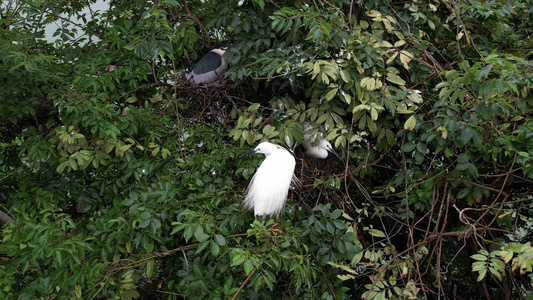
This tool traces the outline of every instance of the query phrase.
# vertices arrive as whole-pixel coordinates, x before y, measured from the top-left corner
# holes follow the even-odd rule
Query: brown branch
[[[188,260],[184,249],[181,249],[182,253],[184,257],[185,264],[187,269],[187,287],[185,292],[183,293],[186,294],[187,294],[188,291],[190,286],[190,274]]]
[[[97,291],[90,299],[95,299],[107,283],[116,272],[121,270],[133,268],[141,265],[145,262],[152,259],[159,257],[164,257],[172,254],[179,251],[185,252],[183,251],[193,249],[201,245],[198,243],[189,245],[183,246],[161,253],[155,252],[152,253],[152,256],[147,257],[138,261],[133,261],[129,259],[125,259],[117,261],[112,264],[113,265],[117,264],[121,262],[128,261],[132,263],[124,266],[111,269],[107,270],[107,274],[105,280],[97,284],[101,287]],[[188,267],[188,263],[186,262],[186,263]]]
[[[186,13],[184,16],[189,18],[193,20],[196,24],[197,23],[200,28],[204,34],[205,37],[207,41],[207,44],[210,48],[211,46],[210,39],[208,31],[206,29],[200,21],[195,15],[191,13],[185,0],[182,0],[182,3],[185,9]]]
[[[504,191],[500,189],[494,188],[481,184],[475,182],[460,178],[445,178],[444,180],[451,182],[454,181],[458,181],[472,185],[485,189],[486,189],[493,192],[497,192],[507,197],[512,196],[520,197],[522,195],[508,192],[504,192]]]
[[[257,269],[257,267],[253,269],[242,284],[241,285],[237,291],[232,298],[232,300],[235,300],[244,287],[248,282],[253,275]]]
[[[5,213],[1,211],[0,212],[0,221],[1,221],[7,224],[14,224],[15,222],[15,220]]]
[[[379,158],[372,162],[358,167],[349,173],[353,174],[358,172],[363,169],[370,167],[377,164],[380,161],[387,155],[391,152],[391,148],[387,149]]]

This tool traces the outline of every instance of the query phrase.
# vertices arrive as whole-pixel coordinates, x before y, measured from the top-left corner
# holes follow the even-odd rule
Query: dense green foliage
[[[8,1],[0,6],[0,217],[2,224],[0,251],[0,297],[8,299],[182,299],[452,299],[532,299],[533,261],[532,235],[533,197],[533,52],[532,1],[381,1],[238,1],[111,1],[108,11],[82,10],[96,1]],[[289,147],[297,158],[296,175],[302,183],[291,188],[288,204],[279,220],[258,221],[241,206],[245,187],[264,157],[237,157],[264,139]],[[219,41],[232,45],[227,54],[231,66],[223,83],[209,86],[190,86],[183,74]],[[316,125],[314,130],[323,130],[345,161],[309,158],[300,148],[304,120]],[[53,39],[45,39],[45,28],[54,22],[59,25]]]

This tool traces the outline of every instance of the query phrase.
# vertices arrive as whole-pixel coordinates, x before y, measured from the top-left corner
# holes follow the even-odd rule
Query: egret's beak
[[[238,158],[240,158],[247,155],[252,154],[256,152],[256,149],[253,149],[245,153],[238,156]]]
[[[327,151],[333,154],[342,161],[343,161],[343,160],[337,152],[332,148],[327,148]]]

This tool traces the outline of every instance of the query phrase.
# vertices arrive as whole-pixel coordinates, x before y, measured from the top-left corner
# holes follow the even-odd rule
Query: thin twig
[[[245,280],[241,285],[237,291],[232,298],[232,300],[235,300],[244,287],[248,282],[253,275],[257,269],[257,267],[255,267],[250,273]]]

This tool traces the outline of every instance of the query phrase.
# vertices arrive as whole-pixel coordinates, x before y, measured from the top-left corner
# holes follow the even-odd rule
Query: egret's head
[[[268,142],[263,142],[261,143],[253,149],[239,156],[240,157],[250,154],[254,153],[258,153],[263,154],[266,156],[270,155],[272,153],[279,148],[278,147],[278,146]]]
[[[318,147],[318,148],[323,149],[333,154],[341,160],[343,159],[336,153],[336,152],[333,148],[329,141],[325,140],[327,139],[322,139],[319,144]]]

